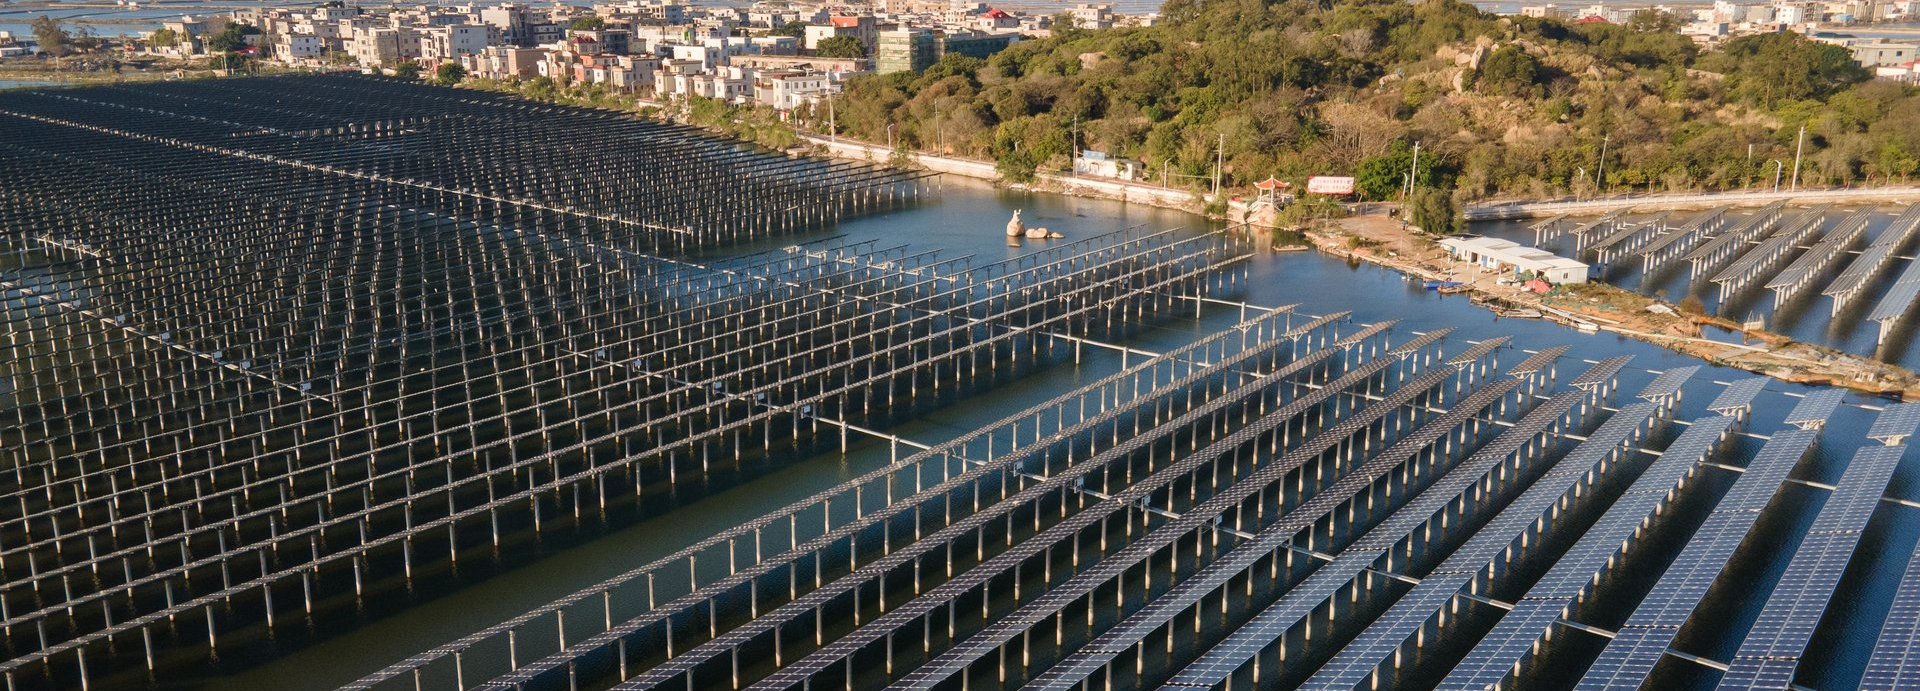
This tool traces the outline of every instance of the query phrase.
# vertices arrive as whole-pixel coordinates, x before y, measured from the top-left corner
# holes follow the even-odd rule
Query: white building
[[[1497,272],[1511,269],[1517,273],[1529,272],[1554,284],[1584,283],[1588,281],[1589,266],[1585,263],[1555,255],[1547,251],[1496,238],[1480,237],[1444,238],[1438,242],[1456,259],[1467,261]]]
[[[490,27],[482,24],[458,24],[419,29],[419,56],[423,62],[435,65],[446,62],[458,62],[461,56],[478,54],[487,48],[490,35]]]

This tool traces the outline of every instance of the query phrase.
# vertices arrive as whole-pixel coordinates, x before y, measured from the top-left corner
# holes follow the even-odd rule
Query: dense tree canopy
[[[63,55],[68,51],[71,37],[52,17],[43,15],[32,21],[31,27],[38,49],[43,52],[53,55]]]
[[[866,50],[860,40],[852,36],[832,36],[818,42],[816,52],[820,57],[837,58],[861,58],[866,57]]]
[[[1601,138],[1607,136],[1606,191],[1735,188],[1771,180],[1774,159],[1791,158],[1797,128],[1808,125],[1808,156],[1801,183],[1818,185],[1909,176],[1920,147],[1920,95],[1910,86],[1867,81],[1841,50],[1789,34],[1741,39],[1704,56],[1655,12],[1622,26],[1496,17],[1454,0],[1169,0],[1159,26],[1105,30],[1057,29],[1052,38],[1021,41],[986,60],[949,56],[925,72],[856,77],[836,105],[840,132],[884,142],[890,123],[906,144],[924,150],[994,159],[1009,178],[1068,167],[1072,151],[1068,133],[1077,125],[1080,146],[1143,162],[1148,170],[1199,189],[1209,180],[1220,148],[1227,186],[1243,186],[1272,174],[1299,184],[1309,175],[1364,173],[1361,188],[1376,196],[1398,194],[1405,167],[1394,160],[1414,140],[1422,140],[1422,184],[1457,188],[1461,198],[1591,192],[1599,188]]]

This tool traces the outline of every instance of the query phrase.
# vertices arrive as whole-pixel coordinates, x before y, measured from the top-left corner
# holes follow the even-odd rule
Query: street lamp
[[[888,150],[895,150],[895,144],[894,133],[898,123],[890,123],[887,128],[888,138]]]
[[[1773,190],[1776,194],[1779,191],[1780,183],[1784,166],[1784,162],[1778,159],[1773,160],[1776,164],[1776,174],[1773,186]]]

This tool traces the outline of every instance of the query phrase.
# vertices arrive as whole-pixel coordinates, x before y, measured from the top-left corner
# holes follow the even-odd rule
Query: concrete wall
[[[1865,202],[1878,201],[1903,202],[1920,201],[1920,186],[1890,187],[1766,192],[1732,192],[1703,194],[1627,196],[1575,201],[1523,202],[1489,202],[1469,204],[1463,212],[1468,221],[1515,219],[1552,216],[1559,214],[1599,214],[1622,208],[1632,208],[1643,212],[1666,210],[1705,209],[1726,205],[1741,206],[1761,206],[1784,199],[1802,203],[1840,202],[1849,201]]]
[[[1195,206],[1196,196],[1188,190],[1168,188],[1128,181],[1044,173],[1039,173],[1036,178],[1045,186],[1069,194],[1115,199],[1122,201],[1174,208],[1188,208]],[[992,162],[953,157],[916,154],[913,159],[917,165],[929,171],[987,180],[998,180],[998,175]],[[832,140],[826,138],[807,136],[807,141],[826,147],[831,155],[842,158],[883,162],[890,158],[892,152],[884,147],[844,139]]]

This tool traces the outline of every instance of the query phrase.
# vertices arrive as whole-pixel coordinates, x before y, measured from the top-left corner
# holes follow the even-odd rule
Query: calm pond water
[[[669,512],[466,578],[465,585],[414,594],[361,613],[360,618],[309,633],[281,631],[276,639],[227,650],[193,685],[232,690],[333,688],[408,656],[543,604],[889,461],[885,444],[867,443],[846,454],[826,454],[686,489]],[[1298,302],[1304,312],[1319,314],[1352,309],[1356,322],[1399,320],[1398,339],[1445,326],[1457,329],[1450,352],[1464,347],[1460,339],[1510,335],[1524,348],[1571,345],[1561,376],[1580,369],[1578,360],[1632,354],[1620,400],[1650,382],[1658,371],[1699,361],[1614,335],[1590,335],[1541,321],[1500,319],[1456,296],[1438,296],[1388,270],[1338,261],[1316,253],[1263,253],[1251,259],[1248,301],[1262,306]],[[985,262],[1036,249],[1036,243],[1009,249],[1000,229],[1013,210],[1021,209],[1028,224],[1048,226],[1072,239],[1131,225],[1198,227],[1207,222],[1188,214],[1108,202],[998,190],[977,182],[949,179],[931,200],[914,209],[848,222],[827,235],[928,249]],[[1883,503],[1869,531],[1867,544],[1805,666],[1802,681],[1817,689],[1842,689],[1856,684],[1906,560],[1920,535],[1920,511]],[[942,441],[1118,369],[1118,358],[1094,354],[1079,365],[1059,365],[889,431],[924,443]],[[1872,413],[1849,405],[1834,419],[1805,477],[1831,482],[1860,443]],[[1141,331],[1126,341],[1144,349],[1164,349],[1232,324],[1241,317],[1237,308],[1221,307]],[[1768,539],[1794,544],[1825,496],[1806,487],[1788,486],[1789,510],[1767,525]],[[1751,375],[1709,366],[1692,380],[1679,417],[1698,418],[1723,383]],[[1759,400],[1751,429],[1763,433],[1775,430],[1803,388],[1775,382]],[[1681,642],[1691,652],[1727,659],[1738,642],[1737,634]],[[1730,622],[1751,622],[1765,595],[1732,596],[1723,617]],[[1890,494],[1920,497],[1920,468],[1909,462],[1896,477]],[[1785,567],[1787,552],[1759,555],[1742,567],[1770,578]],[[1743,438],[1736,462],[1743,463],[1759,442]],[[1510,365],[1525,356],[1511,353],[1503,362]]]

